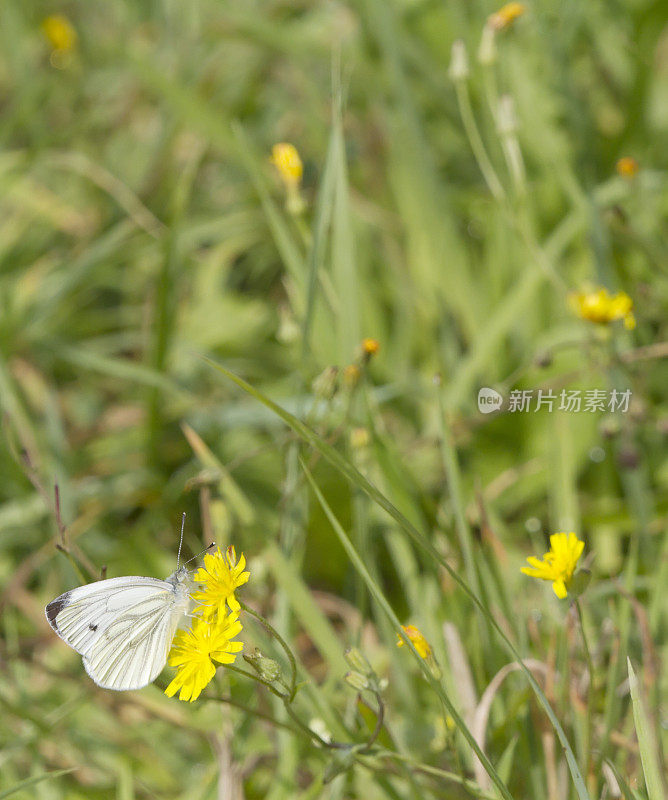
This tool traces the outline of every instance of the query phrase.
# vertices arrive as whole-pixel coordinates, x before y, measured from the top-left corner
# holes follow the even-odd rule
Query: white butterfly
[[[142,688],[152,682],[165,666],[169,650],[178,626],[190,609],[190,594],[191,584],[186,566],[179,567],[177,558],[177,570],[165,580],[136,576],[120,577],[94,582],[66,592],[49,603],[45,609],[47,619],[54,631],[71,647],[82,656],[84,666],[88,674],[98,686],[115,690],[129,690]]]

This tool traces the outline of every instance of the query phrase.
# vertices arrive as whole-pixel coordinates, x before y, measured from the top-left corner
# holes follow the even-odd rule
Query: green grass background
[[[401,621],[418,625],[433,645],[445,692],[466,721],[497,672],[512,660],[487,621],[447,574],[360,486],[202,357],[225,366],[302,420],[374,484],[462,577],[523,656],[549,665],[546,693],[570,741],[591,797],[659,798],[668,715],[665,673],[668,565],[667,352],[668,262],[668,28],[664,1],[529,3],[524,16],[496,37],[496,62],[485,67],[475,57],[492,2],[412,0],[330,2],[123,0],[64,2],[5,0],[0,6],[0,505],[0,797],[31,776],[71,768],[14,793],[17,798],[459,798],[497,795],[433,690],[354,569],[299,463],[304,458],[333,512]],[[345,647],[358,644],[385,682],[386,724],[381,743],[397,757],[360,759],[328,783],[333,755],[247,711],[204,698],[191,707],[162,696],[160,685],[122,695],[95,689],[76,655],[53,636],[42,614],[45,602],[82,581],[75,569],[164,576],[174,570],[181,512],[187,511],[185,548],[195,554],[212,538],[246,553],[252,576],[242,596],[273,619],[299,656],[305,682],[295,704],[304,721],[320,720],[339,741],[364,741],[375,722],[343,680]],[[498,688],[487,723],[485,750],[513,798],[564,800],[578,796],[553,730],[522,675],[511,673]],[[585,657],[573,608],[518,571],[527,554],[543,554],[549,532],[575,530],[595,556],[583,610],[596,675],[588,693]],[[630,413],[505,413],[483,417],[475,405],[478,388],[633,390]],[[632,295],[638,328],[603,332],[571,315],[566,293],[588,281]],[[268,154],[278,141],[293,142],[303,158],[305,214],[292,218]],[[364,335],[381,343],[354,389],[342,388],[331,402],[315,397],[311,383],[326,367],[353,364]],[[283,712],[260,686],[222,672],[209,690],[285,723]],[[79,35],[66,68],[54,68],[40,25],[50,13],[66,13]],[[468,47],[471,76],[456,89],[448,75],[451,44],[458,38]],[[491,192],[472,150],[471,118],[503,194]],[[57,484],[71,557],[58,552],[53,485]],[[282,658],[263,632],[248,620],[243,641]],[[514,100],[517,131],[497,126],[499,97]],[[616,175],[616,159],[631,155],[641,167],[634,181]],[[635,667],[640,698],[632,707],[626,657]],[[520,148],[525,177],[512,169],[512,148]],[[369,441],[353,447],[350,433],[366,429]],[[462,776],[485,784],[481,790],[459,785]]]

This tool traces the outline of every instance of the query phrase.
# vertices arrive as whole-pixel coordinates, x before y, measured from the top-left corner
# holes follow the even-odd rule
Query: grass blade
[[[9,797],[14,794],[47,779],[55,778],[74,771],[72,767],[71,769],[66,769],[47,772],[24,780],[15,785],[9,789],[0,792],[0,800]]]
[[[630,691],[633,709],[633,714],[647,793],[649,800],[663,800],[666,796],[664,789],[659,762],[658,749],[651,722],[643,699],[640,693],[637,677],[630,660],[627,658]]]

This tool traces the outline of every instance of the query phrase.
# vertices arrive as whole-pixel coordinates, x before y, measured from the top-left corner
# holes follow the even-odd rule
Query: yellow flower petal
[[[558,580],[553,582],[552,586],[555,593],[558,598],[561,599],[565,598],[567,595],[567,591],[565,583],[563,579]]]
[[[630,156],[626,156],[619,159],[616,163],[616,169],[619,175],[627,179],[632,179],[639,173],[639,165],[636,159]]]
[[[42,23],[42,30],[51,47],[55,52],[63,54],[69,53],[76,47],[77,39],[77,34],[72,24],[66,16],[59,14],[55,14],[45,18]]]
[[[235,549],[230,546],[224,556],[219,547],[215,554],[209,554],[204,557],[204,566],[195,573],[194,581],[202,585],[202,589],[192,593],[193,600],[200,605],[202,616],[209,618],[216,614],[223,617],[225,603],[233,611],[239,611],[240,606],[234,594],[235,590],[246,583],[250,577],[250,573],[244,570],[246,563],[244,554],[237,561]]]
[[[565,598],[579,559],[584,551],[584,542],[578,539],[574,532],[561,532],[550,535],[550,550],[544,554],[542,561],[533,556],[527,558],[530,567],[522,567],[521,571],[525,574],[539,579],[552,581],[554,592],[561,599]]]
[[[575,313],[583,319],[600,324],[608,324],[617,320],[623,319],[626,327],[631,328],[635,326],[635,319],[632,313],[633,302],[630,296],[623,291],[611,296],[606,289],[602,287],[598,289],[585,292],[573,292],[569,294],[568,299],[571,306]]]
[[[195,617],[190,630],[177,632],[168,659],[169,665],[177,667],[177,673],[164,692],[171,697],[179,690],[179,700],[193,702],[215,675],[216,668],[212,661],[231,664],[244,645],[240,642],[231,640],[241,631],[242,626],[235,611],[208,619]]]
[[[278,171],[280,176],[284,183],[288,186],[296,187],[300,183],[303,172],[303,165],[297,149],[291,144],[283,142],[276,144],[272,147],[272,153],[271,160]]]
[[[424,659],[428,658],[431,654],[431,647],[420,631],[415,626],[409,625],[407,626],[402,626],[402,628],[410,640],[420,656]],[[404,645],[403,639],[397,634],[398,639],[397,646],[400,647]]]
[[[488,18],[489,25],[496,30],[502,30],[510,26],[514,21],[525,13],[526,9],[525,5],[519,2],[509,2]]]

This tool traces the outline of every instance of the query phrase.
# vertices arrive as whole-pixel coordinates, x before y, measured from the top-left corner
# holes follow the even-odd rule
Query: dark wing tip
[[[57,616],[67,603],[69,592],[66,592],[48,604],[45,609],[46,618],[53,629],[57,632],[56,620]]]

